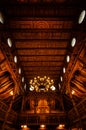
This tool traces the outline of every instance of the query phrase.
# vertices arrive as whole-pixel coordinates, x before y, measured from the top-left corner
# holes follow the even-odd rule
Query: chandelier
[[[30,83],[30,91],[34,91],[39,92],[44,91],[42,92],[47,92],[49,89],[53,91],[54,90],[55,90],[54,82],[53,79],[49,79],[51,78],[46,76],[42,77],[39,76],[35,77],[33,78],[35,79],[31,79],[29,85]]]

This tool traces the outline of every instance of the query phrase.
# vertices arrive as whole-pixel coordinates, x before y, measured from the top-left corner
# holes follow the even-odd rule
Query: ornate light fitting
[[[55,90],[54,82],[53,79],[49,79],[51,78],[46,76],[42,77],[39,76],[35,77],[33,78],[35,79],[31,79],[30,82],[30,91],[36,90],[34,91],[39,92],[41,91],[46,92],[50,89],[53,91]]]

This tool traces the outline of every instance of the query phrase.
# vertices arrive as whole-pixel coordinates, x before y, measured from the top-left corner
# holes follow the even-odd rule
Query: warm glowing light
[[[72,95],[76,93],[74,92],[76,91],[72,90]]]
[[[63,124],[58,124],[60,125],[56,128],[61,129],[62,129],[66,126]]]
[[[21,125],[21,128],[27,128],[27,125]]]
[[[21,125],[21,128],[23,128],[23,125]]]
[[[49,88],[54,91],[56,89],[55,86],[54,87],[53,85]]]
[[[12,92],[11,90],[10,95],[13,95],[13,91]]]
[[[54,82],[52,79],[51,82]]]
[[[78,21],[78,22],[80,25],[83,21],[85,17],[86,13],[86,11],[84,10],[83,10],[80,15]]]
[[[12,47],[12,42],[10,38],[8,38],[7,41],[8,46],[11,47]]]
[[[19,73],[20,75],[21,73],[21,69],[20,67],[18,71]]]
[[[59,84],[59,89],[61,89],[61,86],[59,82],[58,86]]]
[[[46,79],[46,76],[43,77]]]
[[[74,47],[76,43],[76,38],[73,38],[71,42],[71,46]]]
[[[17,56],[14,56],[14,62],[17,63]]]
[[[63,67],[63,73],[67,72],[66,71],[65,67]]]
[[[27,124],[26,126],[25,124],[23,128],[27,128]]]
[[[39,92],[42,91],[45,92],[48,91],[50,88],[51,90],[55,90],[55,87],[51,87],[51,86],[54,86],[54,82],[53,79],[50,79],[50,77],[47,77],[48,76],[40,77],[40,76],[34,77],[34,79],[31,79],[29,83],[30,83],[30,91],[36,90],[35,91]],[[50,87],[51,87],[51,88]]]
[[[45,125],[41,124],[43,125],[40,125],[41,128],[45,128]]]
[[[68,63],[70,61],[70,57],[71,56],[67,55],[66,60]]]
[[[24,88],[26,91],[26,85],[25,83]]]
[[[63,77],[62,76],[60,77],[61,83],[63,81]]]
[[[24,82],[24,77],[22,77],[22,82]]]
[[[30,91],[33,91],[34,89],[34,87],[32,86],[30,86]]]
[[[0,21],[3,25],[4,23],[4,19],[2,13],[0,11]]]
[[[37,78],[40,78],[40,76],[37,76]]]
[[[61,124],[58,126],[61,128],[64,126]]]

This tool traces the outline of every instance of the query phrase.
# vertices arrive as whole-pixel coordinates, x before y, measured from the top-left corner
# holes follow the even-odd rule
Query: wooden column
[[[60,99],[61,100],[60,103],[61,101],[62,110],[65,111],[63,101],[62,95],[61,94]]]
[[[22,100],[21,111],[21,113],[24,109],[24,107],[25,103],[24,105],[25,101],[25,97],[23,96]]]

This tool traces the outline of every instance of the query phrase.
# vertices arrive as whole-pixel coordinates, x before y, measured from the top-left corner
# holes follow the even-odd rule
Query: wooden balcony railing
[[[24,114],[24,113],[20,115],[19,120],[20,124],[35,125],[46,124],[47,125],[51,124],[52,125],[57,125],[61,123],[63,123],[64,125],[66,118],[66,117],[65,113],[50,113],[36,114]]]
[[[86,98],[84,99],[80,102],[80,103],[76,105],[77,112],[80,114],[78,116],[74,108],[69,111],[68,116],[71,122],[75,122],[81,119],[82,121],[82,119],[86,119]]]
[[[8,106],[0,100],[0,121],[4,121],[6,112],[8,108]],[[8,115],[7,122],[8,124],[8,122],[12,124],[16,123],[18,115],[17,117],[17,113],[12,110],[11,110]]]

